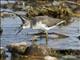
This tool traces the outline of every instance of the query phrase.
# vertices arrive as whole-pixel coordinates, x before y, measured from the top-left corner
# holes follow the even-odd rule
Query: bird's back
[[[46,24],[46,26],[50,27],[54,25],[55,25],[61,21],[61,19],[54,18],[47,16],[38,16],[34,18],[33,18],[32,22],[34,26],[37,22],[42,22],[42,24]]]

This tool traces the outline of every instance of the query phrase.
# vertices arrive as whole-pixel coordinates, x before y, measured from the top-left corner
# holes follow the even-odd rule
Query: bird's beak
[[[18,32],[17,31],[16,36],[18,34],[23,30],[22,26],[20,26]]]

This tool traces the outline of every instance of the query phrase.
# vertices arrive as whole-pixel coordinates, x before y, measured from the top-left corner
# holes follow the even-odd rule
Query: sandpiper
[[[65,21],[65,20],[60,19],[47,16],[48,15],[40,16],[36,16],[30,19],[25,19],[24,17],[13,12],[9,12],[9,13],[13,13],[19,17],[21,19],[22,23],[20,27],[19,26],[19,30],[16,34],[20,33],[23,29],[30,28],[39,30],[39,32],[45,32],[46,34],[46,43],[47,45],[48,37],[48,30],[50,30],[66,22]],[[7,10],[6,12],[8,12]]]
[[[54,18],[47,16],[37,16],[33,18],[31,19],[33,20],[27,20],[23,19],[20,15],[19,17],[21,18],[23,24],[19,27],[19,32],[18,30],[17,35],[20,31],[21,32],[22,29],[30,28],[39,30],[39,32],[45,32],[46,34],[46,43],[47,45],[48,37],[48,30],[50,30],[58,26],[63,23],[65,23],[65,20],[61,20],[61,19]]]

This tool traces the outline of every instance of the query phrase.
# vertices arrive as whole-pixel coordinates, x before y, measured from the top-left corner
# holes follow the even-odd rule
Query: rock
[[[24,54],[25,51],[28,46],[29,45],[25,42],[21,42],[19,43],[13,43],[7,46],[9,52],[13,52],[21,54]]]
[[[59,60],[55,57],[49,56],[45,56],[44,59],[47,60]]]
[[[0,13],[0,17],[1,17],[5,14],[2,13]]]
[[[23,53],[22,51],[19,52],[18,50],[16,51],[13,50],[15,49],[11,50],[15,52],[12,53],[11,55],[14,60],[18,59],[19,57],[19,60],[25,60],[23,59],[28,60],[44,60],[44,58],[47,54],[48,57],[49,53],[49,48],[45,47],[47,46],[33,44],[33,45],[28,46]],[[11,46],[10,48],[12,48]],[[19,48],[21,48],[20,46]],[[16,48],[17,48],[17,47],[16,46]],[[18,53],[19,53],[19,54],[18,55]],[[22,53],[24,54],[21,54]]]
[[[49,55],[49,51],[48,53],[49,49],[45,46],[39,45],[34,44],[29,46],[27,43],[23,42],[19,43],[13,43],[7,46],[9,52],[14,53],[22,54],[23,56],[23,54],[27,56],[44,56]]]
[[[20,60],[24,60],[22,59],[27,60],[45,60],[43,59],[48,60],[57,60],[57,58],[55,57],[50,56],[49,54],[50,52],[48,47],[42,45],[38,45],[34,44],[32,45],[27,47],[26,51],[24,52],[25,54],[24,55],[16,54],[17,53],[13,54],[15,53],[12,54],[12,58],[17,59],[18,57],[19,59]],[[14,56],[14,57],[13,58],[13,56]],[[19,57],[20,57],[21,58],[19,58]]]
[[[4,47],[0,47],[0,60],[5,60],[5,51]]]
[[[11,56],[12,56],[12,58],[15,58],[13,60],[15,60],[19,58],[19,60],[58,60],[59,57],[61,57],[62,58],[62,60],[70,60],[71,59],[71,60],[76,60],[76,57],[75,56],[73,56],[71,54],[75,54],[75,55],[77,54],[77,55],[80,55],[79,53],[80,51],[77,50],[56,50],[43,45],[37,45],[37,44],[28,45],[25,42],[21,42],[21,43],[14,43],[8,46],[7,46],[8,50],[11,52]],[[64,56],[65,54],[66,56]],[[56,56],[54,57],[54,56]],[[66,54],[67,54],[67,55]],[[61,56],[62,56],[62,57]],[[58,58],[57,57],[58,57]],[[22,58],[22,59],[21,59]]]
[[[67,56],[62,56],[62,59],[65,60],[77,60],[77,57],[76,56],[66,55]]]
[[[26,49],[25,55],[26,53],[27,57],[28,55],[31,56],[44,56],[49,55],[48,49],[49,50],[47,47],[39,45],[32,45],[30,46]]]
[[[4,48],[2,47],[0,47],[0,55],[3,54],[4,50]]]

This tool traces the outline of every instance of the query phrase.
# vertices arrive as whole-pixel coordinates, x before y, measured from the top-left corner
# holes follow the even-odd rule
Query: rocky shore
[[[35,58],[39,59],[43,59],[47,56],[50,57],[48,56],[56,57],[54,58],[58,57],[59,58],[63,56],[65,58],[66,55],[70,55],[75,56],[79,58],[80,58],[80,50],[74,50],[70,49],[66,50],[68,49],[61,50],[57,49],[59,50],[51,48],[50,48],[46,46],[42,45],[38,45],[34,44],[32,45],[26,43],[26,42],[23,42],[19,43],[15,43],[14,45],[14,43],[7,46],[8,50],[8,53],[9,51],[12,55],[12,58],[14,56],[23,58],[27,59],[31,58],[29,59],[35,59]]]

